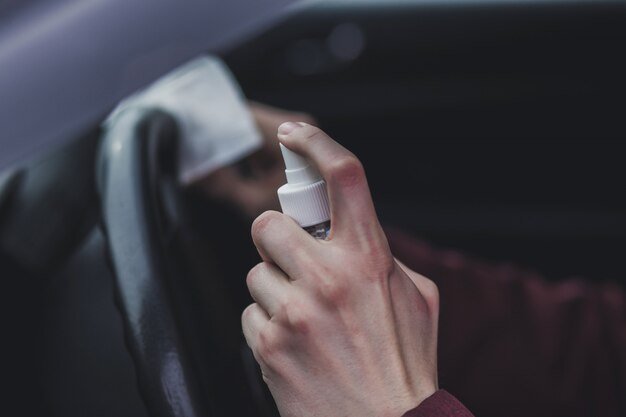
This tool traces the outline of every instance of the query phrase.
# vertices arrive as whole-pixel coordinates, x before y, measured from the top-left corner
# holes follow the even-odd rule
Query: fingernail
[[[300,127],[299,125],[293,122],[286,122],[282,124],[281,124],[278,129],[278,134],[283,135],[287,135],[289,134],[296,129]]]

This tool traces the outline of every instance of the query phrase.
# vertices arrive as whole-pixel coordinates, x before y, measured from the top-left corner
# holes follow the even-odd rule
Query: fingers
[[[247,307],[242,314],[242,329],[248,346],[254,351],[261,329],[268,324],[269,318],[266,313],[258,304],[254,303]]]
[[[289,293],[291,289],[287,276],[274,265],[266,262],[263,262],[254,267],[248,274],[246,282],[250,293],[252,297],[261,308],[272,318],[286,302]]]
[[[293,123],[289,122],[281,125],[278,132],[278,136],[281,142],[290,149],[306,157],[316,167],[327,182],[334,235],[357,233],[364,240],[371,240],[373,233],[379,235],[381,231],[376,215],[363,167],[355,155],[333,140],[318,128],[304,123]]]
[[[293,280],[297,280],[302,274],[301,265],[309,265],[308,259],[318,250],[319,243],[304,231],[294,220],[283,214],[273,211],[267,211],[257,218],[252,224],[252,237],[255,245],[260,255],[264,260],[275,264]]]

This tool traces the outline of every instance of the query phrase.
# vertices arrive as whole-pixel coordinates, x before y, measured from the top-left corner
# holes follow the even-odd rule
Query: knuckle
[[[310,330],[312,315],[307,308],[300,304],[292,302],[287,302],[282,306],[281,316],[284,323],[292,332],[299,334],[308,334]]]
[[[258,278],[260,276],[266,271],[268,266],[265,262],[261,262],[253,267],[248,273],[246,279],[246,283],[249,289],[252,285]]]
[[[320,295],[326,302],[331,304],[337,307],[343,306],[346,302],[349,294],[349,288],[347,284],[341,281],[337,280],[323,280],[318,284],[318,288]]]
[[[357,157],[352,154],[348,154],[348,155],[340,157],[333,161],[329,166],[328,173],[330,179],[346,187],[362,184],[365,180],[365,173],[363,165]]]
[[[251,229],[251,234],[254,240],[259,239],[264,232],[273,221],[276,221],[280,214],[274,211],[266,211],[256,218],[252,224]]]
[[[267,328],[260,331],[258,337],[256,348],[257,353],[264,363],[271,364],[274,357],[280,352],[281,348],[280,338],[270,329]]]
[[[246,329],[250,328],[253,322],[252,317],[253,312],[254,308],[256,308],[254,304],[250,304],[250,305],[246,307],[243,311],[241,315],[241,325],[244,332],[245,334]],[[254,343],[254,341],[248,339],[248,343]]]
[[[241,317],[242,324],[243,324],[247,323],[252,312],[253,304],[249,304],[243,311]]]

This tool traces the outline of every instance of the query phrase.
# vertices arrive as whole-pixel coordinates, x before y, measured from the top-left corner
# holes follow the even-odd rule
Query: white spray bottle
[[[291,217],[313,237],[326,240],[330,231],[330,211],[326,183],[316,169],[304,158],[280,144],[280,148],[285,162],[287,183],[278,189],[278,195],[283,213]]]

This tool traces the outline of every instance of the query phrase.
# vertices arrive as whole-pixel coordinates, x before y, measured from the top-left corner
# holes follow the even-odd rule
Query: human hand
[[[437,368],[436,353],[439,304],[437,288],[433,282],[407,268],[394,259],[376,215],[362,165],[356,157],[317,128],[303,123],[286,123],[279,128],[279,139],[288,148],[308,158],[327,181],[331,211],[331,231],[328,240],[317,240],[311,237],[290,218],[278,212],[266,212],[253,222],[252,237],[263,261],[248,273],[247,284],[254,301],[242,314],[242,327],[247,341],[260,365],[265,380],[283,417],[334,417],[345,416],[398,417],[437,391]]]
[[[209,197],[232,204],[246,217],[251,220],[264,211],[279,208],[276,190],[285,182],[284,167],[279,147],[275,135],[279,125],[288,120],[300,120],[313,124],[313,118],[308,114],[288,111],[249,101],[249,108],[263,139],[263,147],[240,163],[220,169],[198,182],[195,186]]]

